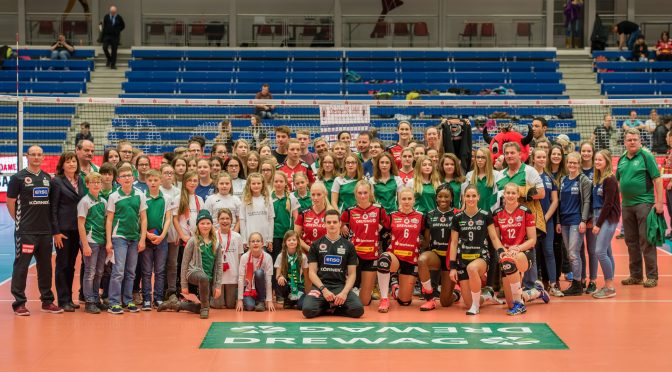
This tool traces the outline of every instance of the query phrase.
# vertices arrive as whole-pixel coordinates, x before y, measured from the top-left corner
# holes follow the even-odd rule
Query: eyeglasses
[[[131,175],[126,174],[128,175],[120,175],[117,177],[123,179],[128,178],[133,178],[133,177],[132,173]]]
[[[31,153],[27,154],[27,156],[32,157],[43,157],[44,155],[42,153],[34,154],[35,153],[31,154],[29,154]]]
[[[358,163],[355,161],[346,161],[345,164],[348,165],[355,165]]]
[[[94,184],[92,185],[98,184],[102,184],[102,182],[100,181],[89,181],[88,184]]]

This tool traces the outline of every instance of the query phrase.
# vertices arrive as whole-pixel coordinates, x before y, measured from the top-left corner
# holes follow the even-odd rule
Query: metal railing
[[[334,37],[333,16],[328,14],[299,15],[259,14],[240,14],[237,18],[237,41],[239,46],[278,47],[329,47],[334,45]]]
[[[639,24],[642,32],[645,36],[647,44],[651,47],[655,45],[660,38],[661,33],[666,30],[669,34],[672,30],[672,18],[668,15],[649,15],[643,14],[641,15],[636,15],[635,22]]]
[[[343,15],[343,45],[349,47],[439,47],[439,17],[435,15],[420,15],[386,16],[383,21],[376,15]]]
[[[159,14],[155,13],[149,14],[145,13],[142,18],[142,41],[143,45],[182,46],[209,46],[224,47],[229,46],[228,37],[229,31],[228,14]]]
[[[446,34],[446,46],[471,47],[520,47],[545,46],[546,38],[546,16],[541,14],[510,14],[500,15],[472,14],[470,15],[449,15],[444,18]]]
[[[66,38],[74,45],[91,45],[93,41],[92,22],[91,14],[87,13],[71,13],[67,14],[59,13],[26,13],[26,43],[30,45],[39,44],[52,44],[56,39],[59,33],[64,34]],[[97,20],[95,29],[97,30]]]

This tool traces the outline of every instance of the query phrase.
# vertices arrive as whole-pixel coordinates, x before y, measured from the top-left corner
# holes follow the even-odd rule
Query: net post
[[[17,165],[18,163],[17,171],[24,168],[23,159],[23,152],[22,150],[24,146],[23,141],[24,143],[24,138],[23,134],[24,130],[24,104],[21,100],[17,100]]]

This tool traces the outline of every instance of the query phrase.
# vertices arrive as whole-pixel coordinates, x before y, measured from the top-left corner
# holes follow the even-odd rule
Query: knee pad
[[[506,276],[515,274],[518,271],[515,259],[510,257],[505,257],[500,260],[500,263],[502,275],[502,276]]]
[[[397,297],[397,302],[398,302],[400,306],[410,306],[412,302],[412,300],[404,301],[398,298]]]
[[[391,262],[392,264],[391,258],[389,255],[389,253],[385,252],[386,253],[382,253],[380,257],[378,258],[377,267],[378,272],[383,273],[388,273],[390,272]]]

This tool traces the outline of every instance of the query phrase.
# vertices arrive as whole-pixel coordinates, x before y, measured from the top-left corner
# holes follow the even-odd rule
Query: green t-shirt
[[[298,196],[298,191],[296,191],[292,194],[297,198],[299,205],[299,210],[301,211],[306,209],[312,207],[312,201],[310,192],[306,192],[308,193],[303,197]]]
[[[660,173],[654,156],[647,150],[641,149],[631,158],[628,157],[626,152],[620,157],[617,167],[616,177],[620,184],[620,189],[622,196],[622,206],[628,207],[644,203],[655,203],[653,179],[660,177]]]
[[[108,190],[101,190],[99,194],[100,196],[101,197],[107,200],[109,200],[109,196],[115,191],[119,188],[115,186],[113,186],[112,189]]]
[[[280,198],[279,199],[274,191],[271,195],[275,214],[273,238],[284,238],[284,234],[293,228],[293,223],[291,213],[298,208],[298,202],[292,194],[286,195]]]
[[[157,197],[151,197],[149,190],[146,194],[147,202],[147,231],[151,231],[156,229],[158,235],[162,233],[165,220],[165,214],[168,209],[170,202],[160,191]]]
[[[461,187],[462,185],[455,180],[450,180],[452,181],[447,182],[448,186],[452,189],[453,193],[453,197],[452,206],[454,208],[460,209],[461,207]]]
[[[114,213],[112,237],[123,238],[130,241],[137,241],[140,236],[140,212],[147,210],[146,196],[139,190],[132,188],[130,194],[126,195],[120,187],[109,196],[107,211]]]
[[[344,211],[352,206],[356,205],[355,188],[357,181],[348,177],[337,177],[334,182],[332,188],[332,192],[338,192],[338,206],[336,206],[339,210]]]
[[[213,277],[213,269],[215,261],[215,255],[213,251],[213,243],[211,242],[206,244],[204,243],[200,245],[199,249],[201,254],[202,264],[203,270],[211,281]]]
[[[436,190],[432,183],[424,183],[422,189],[422,193],[415,193],[415,203],[414,208],[423,215],[437,207],[436,206]]]
[[[376,181],[372,181],[374,189],[374,193],[377,203],[383,207],[388,215],[398,209],[397,200],[397,194],[403,186],[403,182],[401,178],[397,176],[394,176],[389,178],[386,182]]]
[[[94,198],[89,192],[79,201],[77,208],[78,217],[85,217],[85,228],[88,242],[102,245],[106,244],[105,225],[107,201],[99,195],[98,198]]]
[[[322,181],[324,184],[327,191],[327,197],[330,202],[331,202],[332,187],[333,187],[334,182],[334,178],[327,180],[322,180]]]
[[[478,204],[479,209],[490,211],[492,207],[497,202],[497,196],[494,192],[494,183],[492,187],[487,186],[487,177],[485,176],[480,178],[477,177],[476,185],[480,198]]]

